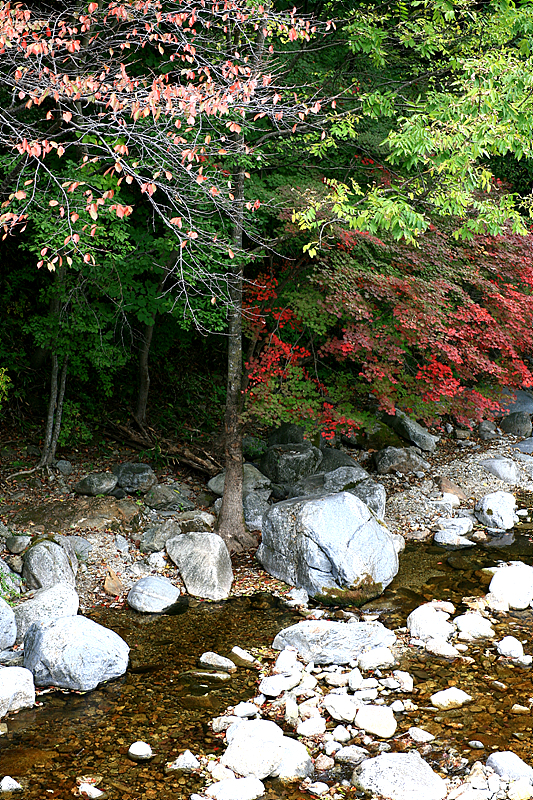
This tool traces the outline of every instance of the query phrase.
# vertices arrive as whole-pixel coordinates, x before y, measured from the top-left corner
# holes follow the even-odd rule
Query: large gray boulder
[[[187,511],[194,510],[195,505],[185,493],[179,484],[171,485],[156,484],[144,496],[144,503],[149,507],[158,511]]]
[[[181,533],[198,532],[211,532],[216,524],[216,516],[210,513],[203,511],[195,510],[179,513],[174,515],[174,519],[180,527]]]
[[[64,549],[68,557],[74,575],[76,576],[78,568],[78,558],[74,541],[74,537],[56,533],[52,535],[52,540]]]
[[[397,408],[395,415],[387,416],[385,421],[394,431],[407,440],[411,442],[422,450],[431,453],[435,451],[439,437],[433,435],[424,427],[398,409]]]
[[[305,620],[280,631],[276,636],[272,645],[274,649],[282,650],[286,647],[294,647],[303,661],[307,663],[312,662],[316,664],[345,664],[357,659],[364,652],[383,646],[389,646],[395,643],[396,637],[394,633],[378,622],[347,623],[324,620]]]
[[[22,576],[29,589],[42,589],[51,587],[58,583],[75,584],[75,573],[71,559],[65,549],[59,544],[50,540],[39,541],[28,549],[24,555],[24,563]]]
[[[214,600],[221,600],[228,597],[233,580],[231,561],[227,547],[222,538],[217,533],[195,532],[174,536],[166,542],[166,549],[169,556],[176,565],[185,584],[188,593],[198,597]]]
[[[291,487],[289,494],[290,497],[299,497],[325,493],[332,493],[349,490],[362,481],[369,479],[369,473],[355,462],[349,466],[340,466],[330,472],[321,471],[320,473],[304,478]]]
[[[256,556],[267,572],[290,585],[305,588],[308,594],[327,602],[362,603],[379,595],[392,580],[398,571],[398,557],[392,535],[363,502],[348,492],[318,497],[287,500],[272,506],[263,519],[262,541]]]
[[[446,782],[425,762],[417,751],[412,751],[408,753],[386,753],[374,758],[364,760],[354,775],[352,781],[357,787],[370,794],[382,796],[394,800],[442,800],[447,796],[448,791]]]
[[[343,491],[348,491],[356,486],[361,482],[370,478],[369,474],[358,464],[347,466],[341,466],[334,470],[325,474],[324,479],[324,488],[326,492],[331,493]]]
[[[14,612],[7,602],[0,596],[0,651],[11,648],[15,644],[17,630]]]
[[[332,447],[326,447],[322,449],[323,458],[320,467],[321,472],[326,473],[332,472],[336,470],[340,467],[355,467],[359,466],[357,461],[343,451]]]
[[[349,492],[359,499],[372,510],[378,519],[383,520],[385,516],[386,504],[386,492],[385,488],[382,484],[371,479],[368,479],[358,484],[353,488],[348,489]]]
[[[384,519],[386,499],[386,491],[382,484],[377,483],[371,479],[368,473],[358,464],[352,460],[352,466],[341,466],[328,473],[321,473],[307,477],[296,484],[289,490],[289,497],[308,497],[347,491],[362,500],[376,515],[380,519]]]
[[[533,414],[533,395],[530,390],[510,389],[503,388],[500,396],[498,399],[501,405],[503,411],[510,413],[515,412],[524,412],[528,414]]]
[[[21,642],[30,626],[35,622],[50,623],[62,617],[76,616],[79,606],[79,599],[76,591],[70,583],[58,583],[51,587],[37,591],[29,598],[15,607],[14,612],[17,628],[17,641]]]
[[[32,707],[35,703],[35,690],[32,673],[23,667],[14,666],[10,667],[0,667],[0,719],[9,712],[28,707]]]
[[[270,479],[264,474],[257,469],[254,465],[245,463],[243,467],[243,497],[251,491],[264,490],[270,487],[271,483]],[[225,478],[225,472],[222,472],[212,478],[208,483],[208,489],[221,498],[224,492]]]
[[[501,431],[526,438],[531,436],[533,429],[531,419],[531,414],[524,411],[514,411],[502,419],[500,423]]]
[[[157,478],[154,472],[150,466],[146,464],[129,462],[114,465],[112,470],[117,479],[118,486],[126,492],[130,494],[137,491],[144,494],[157,484]]]
[[[73,535],[65,538],[69,541],[76,559],[83,562],[87,562],[89,556],[93,549],[93,545],[88,540],[81,536]]]
[[[93,473],[86,476],[74,485],[73,490],[78,494],[91,496],[106,495],[113,491],[117,485],[117,477],[111,473]]]
[[[180,589],[173,585],[167,578],[160,576],[149,576],[142,578],[133,585],[127,597],[127,603],[135,610],[144,613],[160,613],[165,611],[177,601],[180,596]]]
[[[483,467],[490,473],[494,475],[501,480],[510,484],[517,484],[520,480],[520,470],[517,464],[512,459],[500,457],[486,459],[480,462]]]
[[[387,447],[375,454],[374,459],[378,474],[388,474],[396,472],[407,474],[419,471],[423,472],[430,469],[430,465],[420,454],[416,447],[404,448]]]
[[[261,471],[275,483],[287,485],[293,485],[303,478],[315,473],[323,458],[322,452],[308,441],[298,444],[277,445],[269,448],[261,461]]]
[[[145,553],[158,552],[164,549],[167,540],[181,533],[181,527],[174,519],[168,519],[164,523],[151,526],[141,535],[140,544],[140,550]]]
[[[256,491],[247,493],[243,498],[243,508],[246,527],[251,531],[258,530],[262,530],[262,526],[264,514],[269,510],[270,506],[268,500],[271,494],[271,490],[267,489],[262,491]]]
[[[44,686],[50,685],[81,691],[90,691],[102,682],[116,678],[125,673],[128,665],[129,648],[125,641],[114,632],[82,616],[61,618],[51,623],[36,622],[28,629],[24,641],[24,666],[34,674],[35,685]]]
[[[533,454],[533,438],[530,437],[516,444],[512,445],[513,449],[515,449],[524,454]]]

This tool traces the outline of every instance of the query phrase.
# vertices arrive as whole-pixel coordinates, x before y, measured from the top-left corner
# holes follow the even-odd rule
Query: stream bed
[[[164,766],[187,748],[196,754],[221,753],[222,741],[210,732],[209,721],[224,709],[257,694],[257,668],[240,668],[228,682],[208,685],[192,676],[199,656],[208,649],[226,656],[235,645],[248,649],[268,647],[277,632],[302,618],[268,592],[215,604],[192,601],[183,614],[142,616],[132,611],[95,607],[88,616],[115,631],[129,643],[131,665],[126,675],[90,693],[50,691],[38,695],[39,706],[6,717],[8,732],[0,737],[0,773],[10,775],[23,785],[25,798],[72,798],[79,777],[99,776],[107,797],[129,800],[185,800],[205,784],[198,775],[165,774]],[[389,744],[394,752],[413,746],[405,731],[416,724],[434,734],[436,740],[416,747],[433,767],[455,775],[468,761],[485,760],[490,751],[511,749],[530,764],[533,760],[533,714],[512,711],[515,703],[528,708],[533,701],[532,670],[519,667],[498,656],[494,642],[484,640],[469,644],[467,655],[474,660],[445,661],[416,648],[407,647],[399,666],[414,675],[415,691],[411,698],[418,708],[398,716],[398,731]],[[399,573],[384,595],[361,609],[362,619],[378,619],[389,628],[401,628],[411,610],[429,599],[452,600],[458,614],[465,610],[462,599],[484,595],[488,589],[481,568],[495,566],[500,560],[521,560],[533,565],[533,545],[527,531],[506,548],[475,547],[454,552],[429,545],[408,545],[401,559]],[[533,653],[533,610],[493,615],[496,642],[510,633],[523,641],[525,653]],[[430,694],[454,684],[472,695],[474,701],[465,707],[440,713],[430,709]],[[135,764],[126,757],[129,746],[138,739],[149,742],[156,756],[149,762]],[[296,790],[267,782],[266,800],[310,797]],[[329,608],[328,614],[342,617],[342,611]],[[477,749],[468,743],[478,741]]]

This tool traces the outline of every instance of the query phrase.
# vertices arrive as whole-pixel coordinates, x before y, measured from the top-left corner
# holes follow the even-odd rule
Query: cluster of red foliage
[[[354,416],[344,412],[361,406],[360,398],[371,393],[382,409],[389,411],[398,405],[428,422],[447,413],[463,424],[489,416],[499,409],[496,399],[498,387],[533,386],[533,376],[527,359],[533,350],[533,237],[507,233],[497,237],[477,235],[471,242],[457,242],[445,228],[433,226],[420,240],[418,247],[352,232],[342,233],[336,246],[319,265],[309,265],[308,280],[278,293],[276,279],[258,279],[254,293],[268,292],[268,302],[261,307],[255,302],[258,335],[263,343],[259,354],[250,364],[249,402],[261,416],[268,401],[276,405],[274,394],[287,391],[298,369],[299,393],[314,401],[313,413],[317,426],[327,420],[330,431],[340,424],[356,425]],[[342,374],[343,392],[338,393],[338,375]],[[311,417],[310,404],[306,403],[304,416]],[[307,392],[300,386],[307,380]]]

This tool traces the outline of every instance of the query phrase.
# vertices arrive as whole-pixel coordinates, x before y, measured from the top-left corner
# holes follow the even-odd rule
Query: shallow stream
[[[164,772],[164,765],[188,748],[196,754],[220,753],[221,741],[210,733],[208,722],[228,706],[257,694],[257,668],[241,669],[227,682],[210,685],[193,677],[200,654],[210,649],[226,656],[233,646],[260,648],[270,645],[276,632],[302,618],[267,593],[216,604],[191,601],[188,611],[178,615],[142,616],[132,611],[95,608],[89,616],[117,632],[131,646],[131,667],[124,677],[87,694],[52,691],[38,695],[39,706],[7,716],[8,733],[0,737],[0,773],[10,775],[24,785],[24,798],[70,798],[80,776],[101,776],[101,785],[108,797],[129,800],[184,800],[204,786],[200,778]],[[533,761],[532,714],[511,711],[514,703],[527,707],[532,696],[531,670],[519,668],[498,656],[494,645],[485,639],[481,644],[470,644],[466,655],[474,658],[473,663],[449,662],[409,647],[401,665],[415,677],[415,692],[411,698],[419,709],[398,716],[398,732],[390,743],[394,751],[413,745],[404,734],[410,726],[419,725],[437,736],[435,741],[417,747],[429,763],[452,774],[465,768],[460,756],[472,761],[486,758],[491,749],[511,749],[529,762]],[[460,614],[464,609],[461,598],[485,595],[487,588],[481,569],[503,560],[517,559],[533,564],[533,545],[526,531],[509,547],[449,551],[421,544],[409,545],[401,559],[400,573],[382,597],[363,608],[363,617],[378,618],[389,628],[403,627],[407,614],[421,603],[435,598],[451,600]],[[524,642],[525,653],[533,653],[533,610],[494,615],[497,641],[510,633]],[[428,709],[430,694],[453,684],[473,695],[473,703],[460,709],[443,712]],[[126,756],[129,745],[138,739],[150,743],[156,755],[150,763],[134,764]],[[266,799],[310,797],[269,782]],[[477,750],[468,744],[475,739],[485,747]],[[450,755],[450,746],[454,745],[458,753]]]

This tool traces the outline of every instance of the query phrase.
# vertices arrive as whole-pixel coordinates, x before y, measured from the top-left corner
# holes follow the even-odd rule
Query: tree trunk
[[[243,483],[242,429],[240,417],[243,404],[243,387],[242,297],[243,285],[243,256],[242,252],[244,213],[244,167],[237,162],[233,175],[234,216],[232,240],[238,261],[231,275],[228,334],[228,374],[225,416],[225,481],[223,498],[218,523],[218,531],[226,543],[230,552],[237,552],[257,546],[257,541],[245,528],[242,493]],[[263,54],[265,37],[260,24],[253,56],[255,70],[259,69]],[[236,152],[240,156],[245,150],[244,134],[235,132],[232,136]],[[227,36],[228,53],[230,58],[232,45],[231,32],[228,27]]]
[[[48,454],[51,447],[54,424],[54,417],[58,391],[58,374],[59,370],[57,353],[52,353],[52,368],[50,386],[50,392],[43,445],[39,467],[43,467],[48,464]]]
[[[61,371],[60,378],[59,390],[55,412],[54,426],[50,450],[48,464],[52,464],[55,459],[58,440],[61,428],[62,416],[68,366],[68,356],[65,356]]]
[[[56,352],[52,356],[52,370],[50,388],[50,393],[43,446],[38,468],[50,467],[55,458],[56,449],[61,427],[61,423],[67,374],[68,356],[64,359],[60,374],[59,373],[59,362]]]
[[[237,263],[230,276],[230,297],[228,327],[228,367],[227,390],[224,425],[225,429],[225,482],[223,498],[218,523],[218,532],[225,542],[230,552],[238,552],[257,546],[257,540],[245,529],[242,494],[243,480],[242,429],[240,418],[242,390],[242,295],[243,278],[242,240],[244,209],[244,171],[239,167],[234,174],[233,185],[236,212],[234,222],[232,241],[236,251]],[[243,144],[240,136],[237,143]]]
[[[141,427],[146,424],[147,404],[149,394],[150,378],[148,362],[151,343],[155,325],[155,323],[151,325],[145,325],[141,347],[139,353],[139,369],[138,373],[139,381],[138,395],[136,409],[134,416],[136,421]]]

